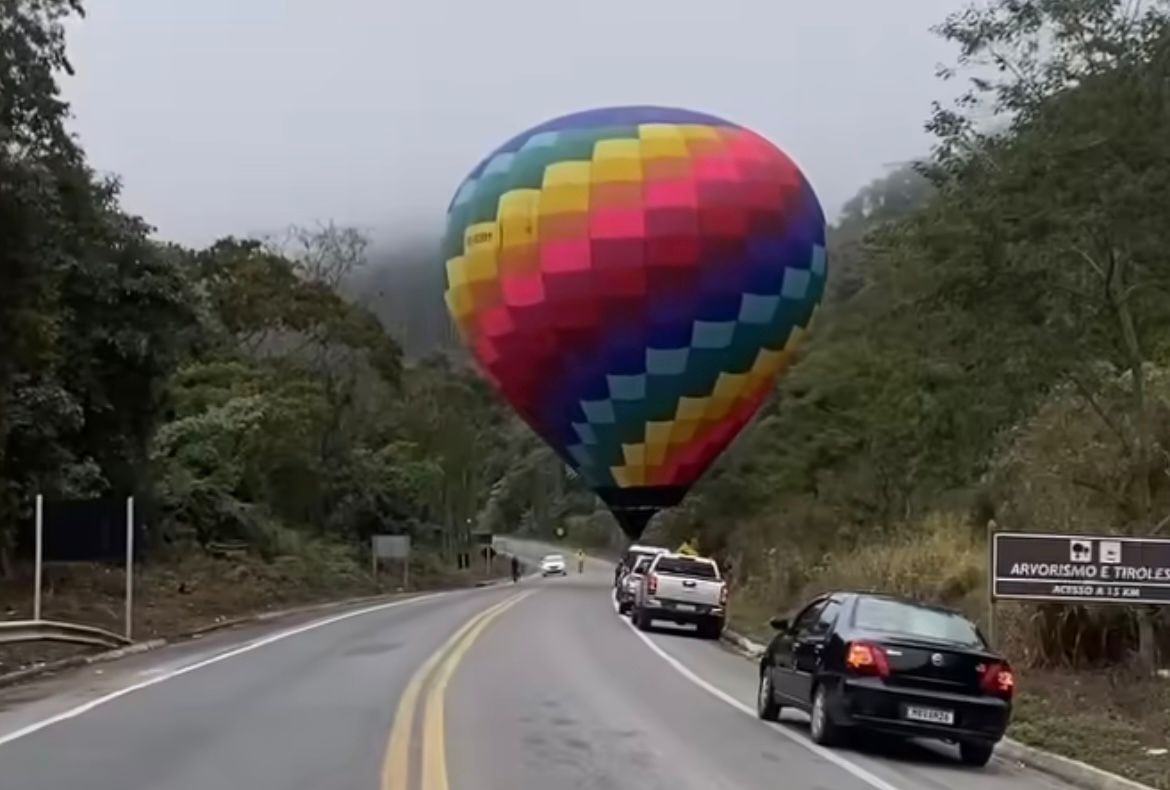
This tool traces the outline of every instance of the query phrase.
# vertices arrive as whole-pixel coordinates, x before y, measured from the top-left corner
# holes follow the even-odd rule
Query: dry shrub
[[[759,619],[775,612],[787,612],[819,593],[835,590],[879,591],[963,609],[969,615],[982,620],[986,556],[983,543],[961,517],[948,513],[936,513],[917,524],[904,526],[873,541],[863,541],[847,550],[839,550],[812,557],[793,547],[761,547],[768,531],[765,524],[745,525],[741,528],[755,540],[756,551],[748,571],[739,579],[740,593],[735,606],[735,619],[755,631]]]
[[[1135,503],[1135,469],[1114,429],[1119,430],[1132,443],[1137,435],[1129,405],[1126,377],[1103,376],[1092,384],[1098,406],[1109,415],[1115,426],[1108,426],[1091,403],[1072,386],[1058,388],[1038,411],[1003,436],[1003,445],[986,479],[984,494],[993,505],[1001,529],[1074,534],[1149,534]],[[1051,667],[1105,667],[1129,663],[1137,649],[1136,608],[1119,606],[1033,605],[1002,603],[997,641],[1027,665]],[[1163,518],[1170,510],[1170,372],[1152,365],[1147,367],[1148,401],[1151,409],[1153,460],[1149,478],[1155,521]],[[1163,656],[1170,656],[1170,623],[1164,613],[1156,630]]]
[[[920,524],[901,528],[887,538],[878,542],[860,545],[849,551],[828,554],[821,560],[805,590],[805,597],[821,592],[836,589],[873,590],[961,608],[974,615],[978,614],[980,590],[984,589],[985,554],[982,542],[976,539],[969,525],[953,514],[939,513],[928,516]]]
[[[1130,661],[1137,648],[1137,625],[1133,610],[1107,606],[1079,606],[1059,604],[1033,604],[1006,602],[997,604],[997,644],[1020,664],[1033,667],[1092,668],[1123,665]]]

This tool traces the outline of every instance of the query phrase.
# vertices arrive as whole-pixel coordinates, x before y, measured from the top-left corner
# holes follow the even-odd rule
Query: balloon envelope
[[[826,280],[825,221],[821,206],[803,174],[783,152],[752,131],[707,114],[660,107],[619,107],[582,112],[551,120],[513,138],[484,159],[467,177],[450,204],[443,251],[447,274],[446,304],[481,367],[519,414],[608,504],[627,533],[636,538],[656,509],[676,504],[743,427],[767,397],[823,295]]]

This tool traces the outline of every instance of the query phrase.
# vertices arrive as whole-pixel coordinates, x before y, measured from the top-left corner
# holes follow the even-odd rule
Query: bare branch
[[[1099,493],[1106,496],[1110,499],[1123,511],[1128,510],[1130,503],[1125,497],[1095,482],[1081,478],[1073,477],[1072,481],[1074,485]]]
[[[1062,283],[1057,282],[1052,285],[1055,288],[1087,301],[1095,301],[1093,295],[1087,292],[1070,285],[1066,285]]]
[[[1097,274],[1100,277],[1104,280],[1106,279],[1106,272],[1092,257],[1089,253],[1076,245],[1072,245],[1071,249],[1081,257]]]
[[[1132,456],[1133,450],[1132,445],[1128,438],[1116,421],[1110,417],[1080,377],[1072,374],[1071,380],[1081,396],[1087,402],[1090,407],[1121,443],[1127,455]]]
[[[1141,288],[1140,284],[1136,283],[1125,290],[1118,299],[1121,304],[1127,303],[1131,296]]]

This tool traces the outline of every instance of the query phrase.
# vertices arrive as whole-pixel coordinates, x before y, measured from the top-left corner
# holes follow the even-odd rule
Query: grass
[[[1026,658],[1040,654],[1027,641],[1035,638],[1035,622],[1019,607],[1012,607],[1000,617],[1001,647],[1022,671],[1010,736],[1024,743],[1080,760],[1162,790],[1170,790],[1170,754],[1157,754],[1158,749],[1170,749],[1170,678],[1144,679],[1120,670],[1081,671],[1028,668]],[[771,568],[752,568],[733,592],[731,619],[733,628],[759,641],[768,641],[774,634],[767,621],[776,614],[791,616],[801,604],[817,594],[831,590],[852,589],[880,590],[958,608],[983,625],[986,618],[986,551],[983,541],[959,518],[936,514],[922,523],[846,552],[837,553],[810,561],[794,551]]]
[[[1170,752],[1158,754],[1159,749],[1170,749],[1170,679],[1142,679],[1123,672],[1084,672],[1048,670],[1025,670],[1022,674],[1010,735],[1021,742],[1079,760],[1162,790],[1170,790]]]

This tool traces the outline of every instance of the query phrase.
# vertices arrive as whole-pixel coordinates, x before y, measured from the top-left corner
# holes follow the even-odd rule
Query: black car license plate
[[[908,720],[925,723],[949,725],[954,725],[955,715],[953,710],[914,705],[907,705],[904,709],[903,715]]]

